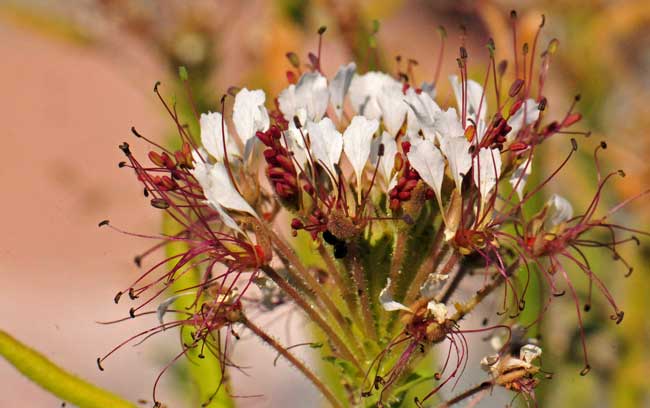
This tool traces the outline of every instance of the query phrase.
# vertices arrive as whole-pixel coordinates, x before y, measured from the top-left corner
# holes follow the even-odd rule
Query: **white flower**
[[[434,318],[437,323],[441,324],[445,322],[447,318],[447,310],[446,305],[442,303],[438,303],[434,301],[429,301],[427,304],[427,308]]]
[[[521,163],[514,171],[509,181],[513,189],[515,189],[520,200],[523,198],[523,190],[531,173],[532,169],[532,156]]]
[[[311,152],[315,160],[319,162],[328,169],[331,175],[336,175],[336,170],[334,165],[338,164],[343,148],[343,138],[340,132],[338,132],[332,122],[329,118],[325,118],[318,123],[310,122],[307,125],[307,130],[310,138],[311,146]]]
[[[433,141],[435,140],[435,130],[434,126],[436,113],[441,112],[440,108],[433,100],[430,94],[423,92],[418,94],[413,88],[409,88],[406,93],[406,102],[409,107],[407,118],[407,127],[408,133],[413,134],[418,133],[421,129],[426,139]]]
[[[483,89],[480,84],[472,80],[467,80],[467,93],[466,108],[467,118],[472,118],[475,122],[479,120],[485,120],[487,109],[487,103],[483,94]],[[457,102],[457,106],[461,113],[463,109],[462,102],[462,86],[457,75],[453,75],[449,77]],[[480,106],[480,114],[478,111]]]
[[[388,82],[381,87],[381,91],[377,96],[377,101],[379,105],[385,128],[392,136],[396,136],[403,124],[407,113],[408,107],[404,100],[404,95],[402,91],[402,86],[396,82]]]
[[[412,145],[407,155],[407,157],[411,165],[418,173],[424,182],[428,184],[434,191],[442,211],[441,192],[442,182],[444,177],[445,167],[445,162],[443,157],[438,148],[429,140],[424,140],[416,145]]]
[[[524,126],[524,115],[525,117],[525,126],[528,126],[538,120],[540,112],[537,103],[532,99],[526,99],[519,109],[508,119],[507,123],[512,128],[506,137],[508,141],[512,140]]]
[[[353,62],[341,66],[332,80],[329,85],[330,101],[334,108],[335,114],[340,121],[342,114],[345,95],[347,94],[349,88],[356,69],[356,64]]]
[[[542,349],[538,346],[534,344],[527,344],[520,348],[520,356],[519,358],[525,362],[530,364],[534,360],[539,357],[542,353]]]
[[[364,168],[370,155],[371,143],[374,133],[377,131],[379,124],[377,120],[369,120],[362,116],[355,116],[346,130],[343,135],[344,150],[348,159],[352,165],[356,175],[359,189],[362,187],[360,183]]]
[[[222,161],[224,156],[223,135],[225,132],[225,139],[228,150],[228,154],[239,155],[239,152],[237,148],[230,139],[228,129],[226,123],[222,121],[222,115],[217,112],[210,112],[206,113],[202,113],[199,121],[201,142],[206,151],[218,161]],[[208,155],[203,155],[205,159]]]
[[[463,177],[469,170],[472,164],[472,159],[469,152],[470,144],[464,136],[459,137],[450,137],[442,139],[440,146],[441,149],[448,161],[450,172],[458,190],[460,193]]]
[[[489,194],[496,185],[500,177],[502,164],[500,150],[496,149],[483,148],[479,150],[478,155],[474,157],[474,180],[475,184],[478,188],[483,202],[487,201]]]
[[[329,92],[326,78],[319,73],[315,72],[306,73],[301,77],[296,85],[291,85],[280,93],[278,97],[279,106],[286,120],[291,122],[296,115],[303,125],[307,119],[313,121],[318,121],[325,115],[329,101]]]
[[[362,75],[355,75],[351,83],[349,90],[349,96],[351,104],[357,113],[364,116],[369,119],[380,119],[382,112],[377,100],[378,96],[385,85],[397,84],[399,87],[399,82],[392,77],[384,73],[372,71]]]
[[[370,161],[373,166],[377,166],[379,161],[379,166],[378,170],[384,181],[386,188],[391,181],[391,174],[394,167],[395,155],[397,152],[397,144],[393,136],[391,136],[388,132],[384,131],[379,137],[373,139],[371,148]],[[383,143],[384,149],[383,156],[379,160],[379,148]]]
[[[449,108],[445,111],[440,110],[434,113],[434,122],[433,127],[440,143],[443,143],[444,139],[456,137],[464,137],[464,131],[454,108]]]
[[[265,101],[265,93],[261,90],[256,90],[250,91],[244,87],[236,94],[233,110],[233,120],[238,136],[246,148],[247,156],[252,148],[252,143],[256,140],[255,135],[257,131],[266,131],[269,127],[270,123],[268,113],[264,105]]]
[[[391,292],[391,279],[387,277],[387,282],[385,287],[381,291],[379,297],[379,301],[383,308],[387,311],[395,311],[399,310],[412,311],[408,307],[398,302],[393,300]]]
[[[549,208],[548,220],[551,227],[555,227],[567,221],[573,217],[573,209],[569,201],[562,197],[556,194],[553,194],[546,204]]]

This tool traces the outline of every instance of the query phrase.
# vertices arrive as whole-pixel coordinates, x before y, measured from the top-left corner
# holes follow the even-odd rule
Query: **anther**
[[[590,365],[587,364],[580,372],[580,375],[583,376],[587,375],[591,369]]]
[[[124,161],[120,161],[118,164],[118,168],[122,168],[126,166],[127,164],[128,163]]]
[[[541,21],[539,27],[540,28],[544,27],[546,19],[546,18],[544,14],[542,14],[541,17]]]
[[[524,81],[523,80],[518,78],[513,83],[510,88],[509,92],[509,96],[513,98],[520,92],[524,85]]]
[[[385,151],[385,147],[383,143],[382,142],[379,146],[378,151],[378,156],[380,157],[384,156]]]
[[[551,294],[555,297],[560,297],[564,296],[566,292],[563,289],[563,291],[555,293],[553,293]]]
[[[510,18],[515,19],[517,18],[517,13],[514,9],[512,10],[511,10],[510,14]]]
[[[538,110],[543,111],[546,109],[547,101],[547,100],[544,96],[539,103],[538,106]]]
[[[136,266],[140,267],[142,262],[142,260],[141,256],[137,255],[139,256],[135,256],[133,260],[136,265]]]
[[[620,168],[617,172],[620,177],[625,177],[626,175],[626,173],[621,169]]]
[[[124,293],[120,291],[115,295],[114,300],[115,304],[118,304],[120,299],[123,294]]]
[[[443,28],[445,27],[441,25],[439,26],[438,26],[437,30],[441,38],[445,39],[447,37],[447,33],[445,28]]]
[[[588,303],[584,305],[583,309],[585,312],[589,312],[591,309],[591,304]]]
[[[577,140],[575,138],[571,138],[571,143],[573,151],[577,151],[578,147]]]
[[[161,209],[165,209],[169,208],[169,204],[165,199],[159,198],[155,198],[151,199],[150,204],[155,208]]]
[[[142,135],[140,134],[139,133],[133,125],[131,128],[131,131],[136,137],[141,138],[142,138]]]
[[[529,46],[528,43],[524,43],[522,49],[524,54],[527,54],[529,50]]]
[[[128,294],[130,299],[133,300],[137,299],[138,297],[135,293],[134,289],[133,288],[129,288]]]
[[[98,225],[98,227],[101,227],[109,225],[109,220],[105,220],[101,221]]]
[[[101,364],[101,358],[98,357],[96,361],[97,363],[97,365],[100,371],[104,371],[104,369]]]
[[[135,318],[136,317],[135,312],[135,310],[132,306],[129,310],[129,314],[131,318]]]
[[[607,149],[608,146],[606,142],[605,141],[601,141],[600,143],[600,147],[603,149]]]
[[[153,90],[156,94],[158,92],[158,88],[161,84],[161,81],[157,81],[154,86]]]
[[[617,313],[609,317],[615,321],[617,325],[621,323],[624,317],[624,312],[622,311],[618,311]]]
[[[299,58],[297,54],[293,52],[289,52],[285,54],[290,63],[294,68],[299,68],[300,66],[300,62]]]
[[[324,34],[326,32],[327,28],[326,26],[322,26],[318,29],[317,33],[320,35]]]
[[[460,58],[463,59],[463,60],[468,58],[468,54],[466,49],[464,48],[466,47],[460,47]]]
[[[577,94],[574,96],[574,100],[575,102],[579,102],[581,99],[581,94]]]
[[[298,130],[302,128],[302,126],[298,117],[299,116],[294,116],[293,119],[294,124]]]
[[[126,156],[130,156],[131,154],[130,149],[128,143],[124,142],[123,143],[119,145],[120,150],[122,150]]]

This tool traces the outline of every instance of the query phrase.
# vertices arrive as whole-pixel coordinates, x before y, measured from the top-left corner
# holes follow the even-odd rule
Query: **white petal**
[[[462,127],[456,112],[454,108],[450,108],[445,111],[440,110],[434,113],[434,122],[433,127],[441,144],[444,139],[456,137],[463,137],[465,132]]]
[[[449,278],[448,274],[444,274],[434,273],[429,274],[427,278],[420,288],[420,294],[425,298],[433,298],[438,290],[442,287],[445,281]]]
[[[547,205],[549,208],[549,223],[552,228],[567,221],[573,217],[573,210],[572,206],[569,201],[562,197],[556,194],[552,194],[554,195],[548,200]]]
[[[441,190],[445,167],[445,162],[443,157],[438,148],[429,140],[425,140],[416,145],[412,145],[410,150],[407,156],[410,163],[420,176],[434,191],[439,201],[441,200]]]
[[[475,81],[471,80],[467,80],[467,97],[466,106],[467,118],[472,118],[475,122],[480,119],[485,120],[487,109],[487,103],[483,95],[483,89],[481,85]],[[462,86],[457,75],[453,75],[449,77],[456,99],[459,111],[462,112]],[[477,118],[477,112],[480,107],[480,114]],[[481,104],[482,97],[483,99]]]
[[[398,302],[393,300],[391,292],[391,279],[388,277],[386,285],[381,291],[379,297],[379,301],[383,308],[387,311],[392,311],[401,310],[412,311],[408,307]]]
[[[392,77],[384,73],[371,71],[363,75],[355,75],[352,80],[349,91],[349,95],[350,101],[355,111],[359,114],[364,116],[369,119],[379,119],[381,116],[381,110],[377,100],[379,94],[384,85],[399,84],[399,82]]]
[[[225,225],[230,228],[239,232],[243,233],[235,221],[227,213],[219,203],[219,202],[209,195],[216,190],[213,186],[213,179],[211,176],[211,170],[213,165],[203,162],[198,153],[194,150],[193,154],[194,162],[194,169],[190,171],[197,180],[201,186],[207,199],[207,204],[216,211]]]
[[[330,118],[325,118],[318,123],[308,122],[307,127],[311,143],[311,152],[315,160],[325,166],[332,174],[336,175],[336,171],[333,165],[338,164],[343,148],[343,136],[336,129]]]
[[[421,89],[423,93],[427,94],[430,98],[434,99],[436,96],[436,89],[433,83],[431,83],[423,82],[421,85],[420,89]]]
[[[245,212],[255,217],[258,217],[254,210],[239,193],[232,184],[226,168],[223,163],[216,163],[210,170],[209,176],[210,178],[210,184],[207,189],[203,189],[209,202],[215,202],[224,207],[230,209]]]
[[[308,160],[308,155],[303,136],[307,137],[308,133],[306,128],[302,128],[301,130],[297,129],[293,121],[291,121],[286,132],[285,133],[288,146],[288,150],[292,152],[296,161],[304,170]],[[300,169],[295,169],[298,171]]]
[[[285,119],[289,122],[293,122],[294,115],[296,116],[298,107],[297,104],[296,95],[295,84],[292,84],[280,92],[278,96],[278,102],[280,111],[282,112]]]
[[[345,95],[347,94],[349,88],[356,69],[356,64],[353,62],[341,66],[332,80],[329,85],[330,101],[334,108],[335,114],[340,121],[342,114]]]
[[[433,316],[437,323],[441,324],[445,322],[447,318],[447,309],[445,304],[441,303],[437,303],[434,301],[428,301],[427,308]]]
[[[201,143],[208,153],[218,161],[222,161],[224,156],[223,139],[223,134],[224,132],[229,155],[231,154],[235,156],[240,154],[237,148],[233,143],[229,136],[228,128],[225,122],[222,123],[222,115],[217,112],[209,112],[201,114],[199,122],[200,124]],[[222,128],[224,131],[222,134]]]
[[[489,194],[496,185],[500,177],[502,164],[500,151],[497,149],[481,148],[477,156],[474,157],[474,180],[475,184],[479,189],[483,201],[487,200]]]
[[[381,91],[377,97],[377,101],[380,108],[385,128],[391,135],[396,136],[402,126],[406,116],[408,106],[404,101],[404,95],[402,91],[402,87],[397,83],[387,83],[382,87]]]
[[[270,123],[268,113],[264,105],[265,101],[265,93],[261,90],[256,90],[250,91],[244,87],[237,93],[233,107],[233,121],[239,137],[245,146],[249,140],[255,137],[256,131],[266,131],[269,127]]]
[[[373,139],[370,158],[372,166],[376,166],[379,160],[378,154],[380,145],[384,144],[384,153],[379,164],[379,172],[383,178],[385,183],[389,184],[395,160],[395,155],[397,152],[397,144],[394,137],[387,132],[383,131],[380,137]]]
[[[311,72],[303,75],[296,85],[295,94],[298,108],[305,108],[307,113],[307,118],[313,121],[318,121],[325,115],[329,101],[329,92],[326,78],[319,73],[315,72]]]
[[[523,197],[523,190],[532,171],[532,157],[523,161],[514,171],[509,181],[514,190],[515,188],[520,201]]]
[[[358,181],[361,177],[364,169],[370,155],[371,146],[371,142],[374,134],[377,130],[379,124],[377,120],[369,120],[362,116],[355,116],[346,130],[343,135],[344,150],[354,170]]]
[[[527,344],[520,348],[520,359],[526,362],[526,363],[530,363],[537,358],[542,355],[542,350],[539,346],[532,344]]]
[[[492,355],[488,355],[483,357],[480,362],[481,369],[487,372],[488,372],[492,371],[492,367],[498,362],[500,358],[498,354],[494,354]]]
[[[406,93],[406,102],[409,107],[407,118],[407,125],[408,133],[418,133],[421,129],[425,137],[433,141],[435,140],[435,130],[434,125],[436,113],[441,111],[440,107],[434,102],[430,94],[423,92],[419,94],[412,88],[409,88]]]
[[[537,103],[532,99],[527,99],[517,111],[509,118],[507,122],[511,129],[507,136],[507,140],[512,140],[524,126],[524,115],[525,117],[525,124],[526,126],[531,124],[538,120],[540,112]]]
[[[448,161],[450,171],[455,182],[457,188],[460,192],[463,176],[470,170],[472,163],[472,159],[469,152],[470,144],[464,136],[459,137],[452,137],[443,139],[441,143],[441,149]]]

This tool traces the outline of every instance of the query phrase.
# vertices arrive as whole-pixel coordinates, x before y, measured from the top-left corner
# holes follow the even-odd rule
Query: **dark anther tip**
[[[578,148],[577,140],[575,138],[571,138],[571,143],[573,151],[576,151]]]
[[[140,138],[143,136],[140,134],[139,133],[133,125],[131,128],[131,132],[137,137]]]
[[[158,88],[161,84],[161,81],[156,81],[156,82],[153,89],[155,91],[153,92],[158,92]]]
[[[98,227],[101,227],[109,225],[109,220],[104,220],[98,223]]]
[[[514,9],[510,11],[510,17],[514,19],[515,18],[517,18],[517,14],[516,9],[515,11]]]
[[[605,141],[601,141],[600,143],[600,147],[603,149],[607,149],[607,147],[608,147],[606,142]]]
[[[129,144],[126,142],[124,142],[118,146],[124,153],[124,154],[128,156],[131,154]]]
[[[588,364],[580,371],[580,375],[583,376],[587,375],[591,369],[590,365]]]
[[[135,293],[133,288],[129,288],[128,294],[130,299],[133,300],[137,299],[138,297]]]
[[[127,164],[128,163],[124,161],[120,161],[118,164],[118,168],[122,168],[126,166]]]
[[[101,364],[101,358],[98,357],[96,361],[97,363],[97,365],[100,371],[104,371],[104,369]]]
[[[618,311],[615,316],[613,316],[615,321],[617,325],[621,323],[622,322],[624,317],[624,312],[622,311]]]
[[[577,94],[578,95],[575,95],[574,99],[577,103],[578,102],[581,100],[581,94]]]
[[[317,31],[319,35],[321,35],[325,33],[327,29],[327,27],[326,26],[323,26],[319,27],[318,31]]]
[[[565,295],[565,291],[563,289],[563,291],[551,294],[555,297],[560,297]]]
[[[626,175],[627,174],[623,171],[625,170],[620,169],[617,171],[620,177],[625,177]]]
[[[141,267],[142,260],[141,256],[135,256],[133,260],[136,265],[136,266]]]
[[[378,156],[380,157],[384,156],[385,150],[385,146],[382,142],[379,146],[378,151]]]
[[[541,17],[541,21],[539,26],[540,28],[544,27],[546,20],[546,18],[544,14],[542,14]]]
[[[302,128],[302,126],[298,117],[299,116],[294,116],[293,119],[294,124],[298,130]]]
[[[135,312],[135,310],[132,306],[129,310],[129,314],[131,318],[135,318],[136,317]]]
[[[120,291],[115,295],[114,300],[115,304],[118,304],[120,299],[123,294],[124,293]]]
[[[591,304],[585,304],[583,308],[583,309],[585,312],[589,312],[591,309]]]

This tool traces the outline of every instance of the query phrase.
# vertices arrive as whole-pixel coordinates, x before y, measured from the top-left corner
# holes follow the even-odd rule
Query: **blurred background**
[[[596,180],[592,157],[593,148],[603,139],[610,145],[603,158],[605,170],[623,168],[628,176],[610,185],[603,199],[603,209],[650,187],[650,109],[650,3],[646,0],[611,1],[569,0],[518,1],[278,0],[196,1],[98,0],[1,0],[0,5],[0,101],[3,197],[0,219],[0,326],[69,370],[131,400],[150,400],[152,381],[177,350],[177,335],[170,333],[152,339],[149,347],[127,348],[105,363],[106,372],[98,372],[94,359],[151,322],[141,319],[107,327],[95,322],[126,316],[126,306],[113,304],[114,293],[138,274],[131,257],[146,248],[146,242],[97,228],[97,222],[106,218],[130,231],[151,232],[160,230],[160,217],[146,204],[132,175],[117,168],[119,143],[132,138],[129,128],[135,125],[142,134],[164,143],[172,133],[172,124],[151,91],[155,81],[162,81],[164,94],[183,96],[177,82],[177,67],[187,66],[200,110],[216,109],[220,97],[231,86],[261,87],[272,96],[286,86],[286,52],[294,51],[303,58],[317,47],[317,27],[327,25],[323,51],[323,71],[331,76],[341,64],[355,59],[361,68],[377,64],[394,71],[394,56],[417,59],[416,80],[431,80],[440,46],[437,27],[444,24],[449,34],[443,77],[454,71],[461,24],[467,28],[471,78],[479,78],[487,65],[485,43],[490,36],[496,40],[498,58],[510,57],[511,42],[509,10],[517,8],[523,41],[532,39],[543,13],[547,19],[538,50],[555,37],[561,41],[548,80],[549,109],[561,115],[578,93],[583,96],[578,109],[585,117],[578,127],[592,132],[590,139],[580,138],[581,154],[546,191],[565,194],[578,208],[584,208],[593,196]],[[591,251],[592,263],[625,312],[625,319],[619,327],[610,322],[602,297],[596,294],[593,309],[585,318],[593,370],[587,377],[578,376],[582,363],[574,305],[568,296],[555,300],[539,329],[545,349],[544,367],[555,374],[539,391],[539,406],[650,407],[650,295],[650,252],[647,239],[639,248],[626,248],[621,252],[637,269],[625,279],[626,268],[602,251]],[[238,400],[241,407],[316,406],[319,398],[300,376],[280,361],[275,369],[272,353],[253,341],[235,351],[238,364],[252,366],[250,377],[234,374],[237,395],[263,394],[257,398]],[[59,407],[61,402],[17,374],[4,360],[0,360],[0,407]],[[568,138],[557,137],[544,145],[535,165],[552,172],[568,149]],[[635,228],[649,230],[648,199],[641,199],[617,215],[616,221]],[[199,406],[187,399],[174,374],[163,378],[162,397],[169,407]],[[294,343],[301,337],[299,320],[278,319],[277,335],[284,339],[290,331]],[[438,92],[440,102],[453,101],[449,87],[444,83]],[[586,281],[575,274],[581,293],[586,293]],[[503,406],[509,399],[498,400],[484,405]],[[468,382],[480,379],[480,373],[470,373]],[[478,362],[483,345],[471,354]],[[374,34],[374,19],[380,22],[379,32]],[[142,155],[146,146],[134,144]]]

